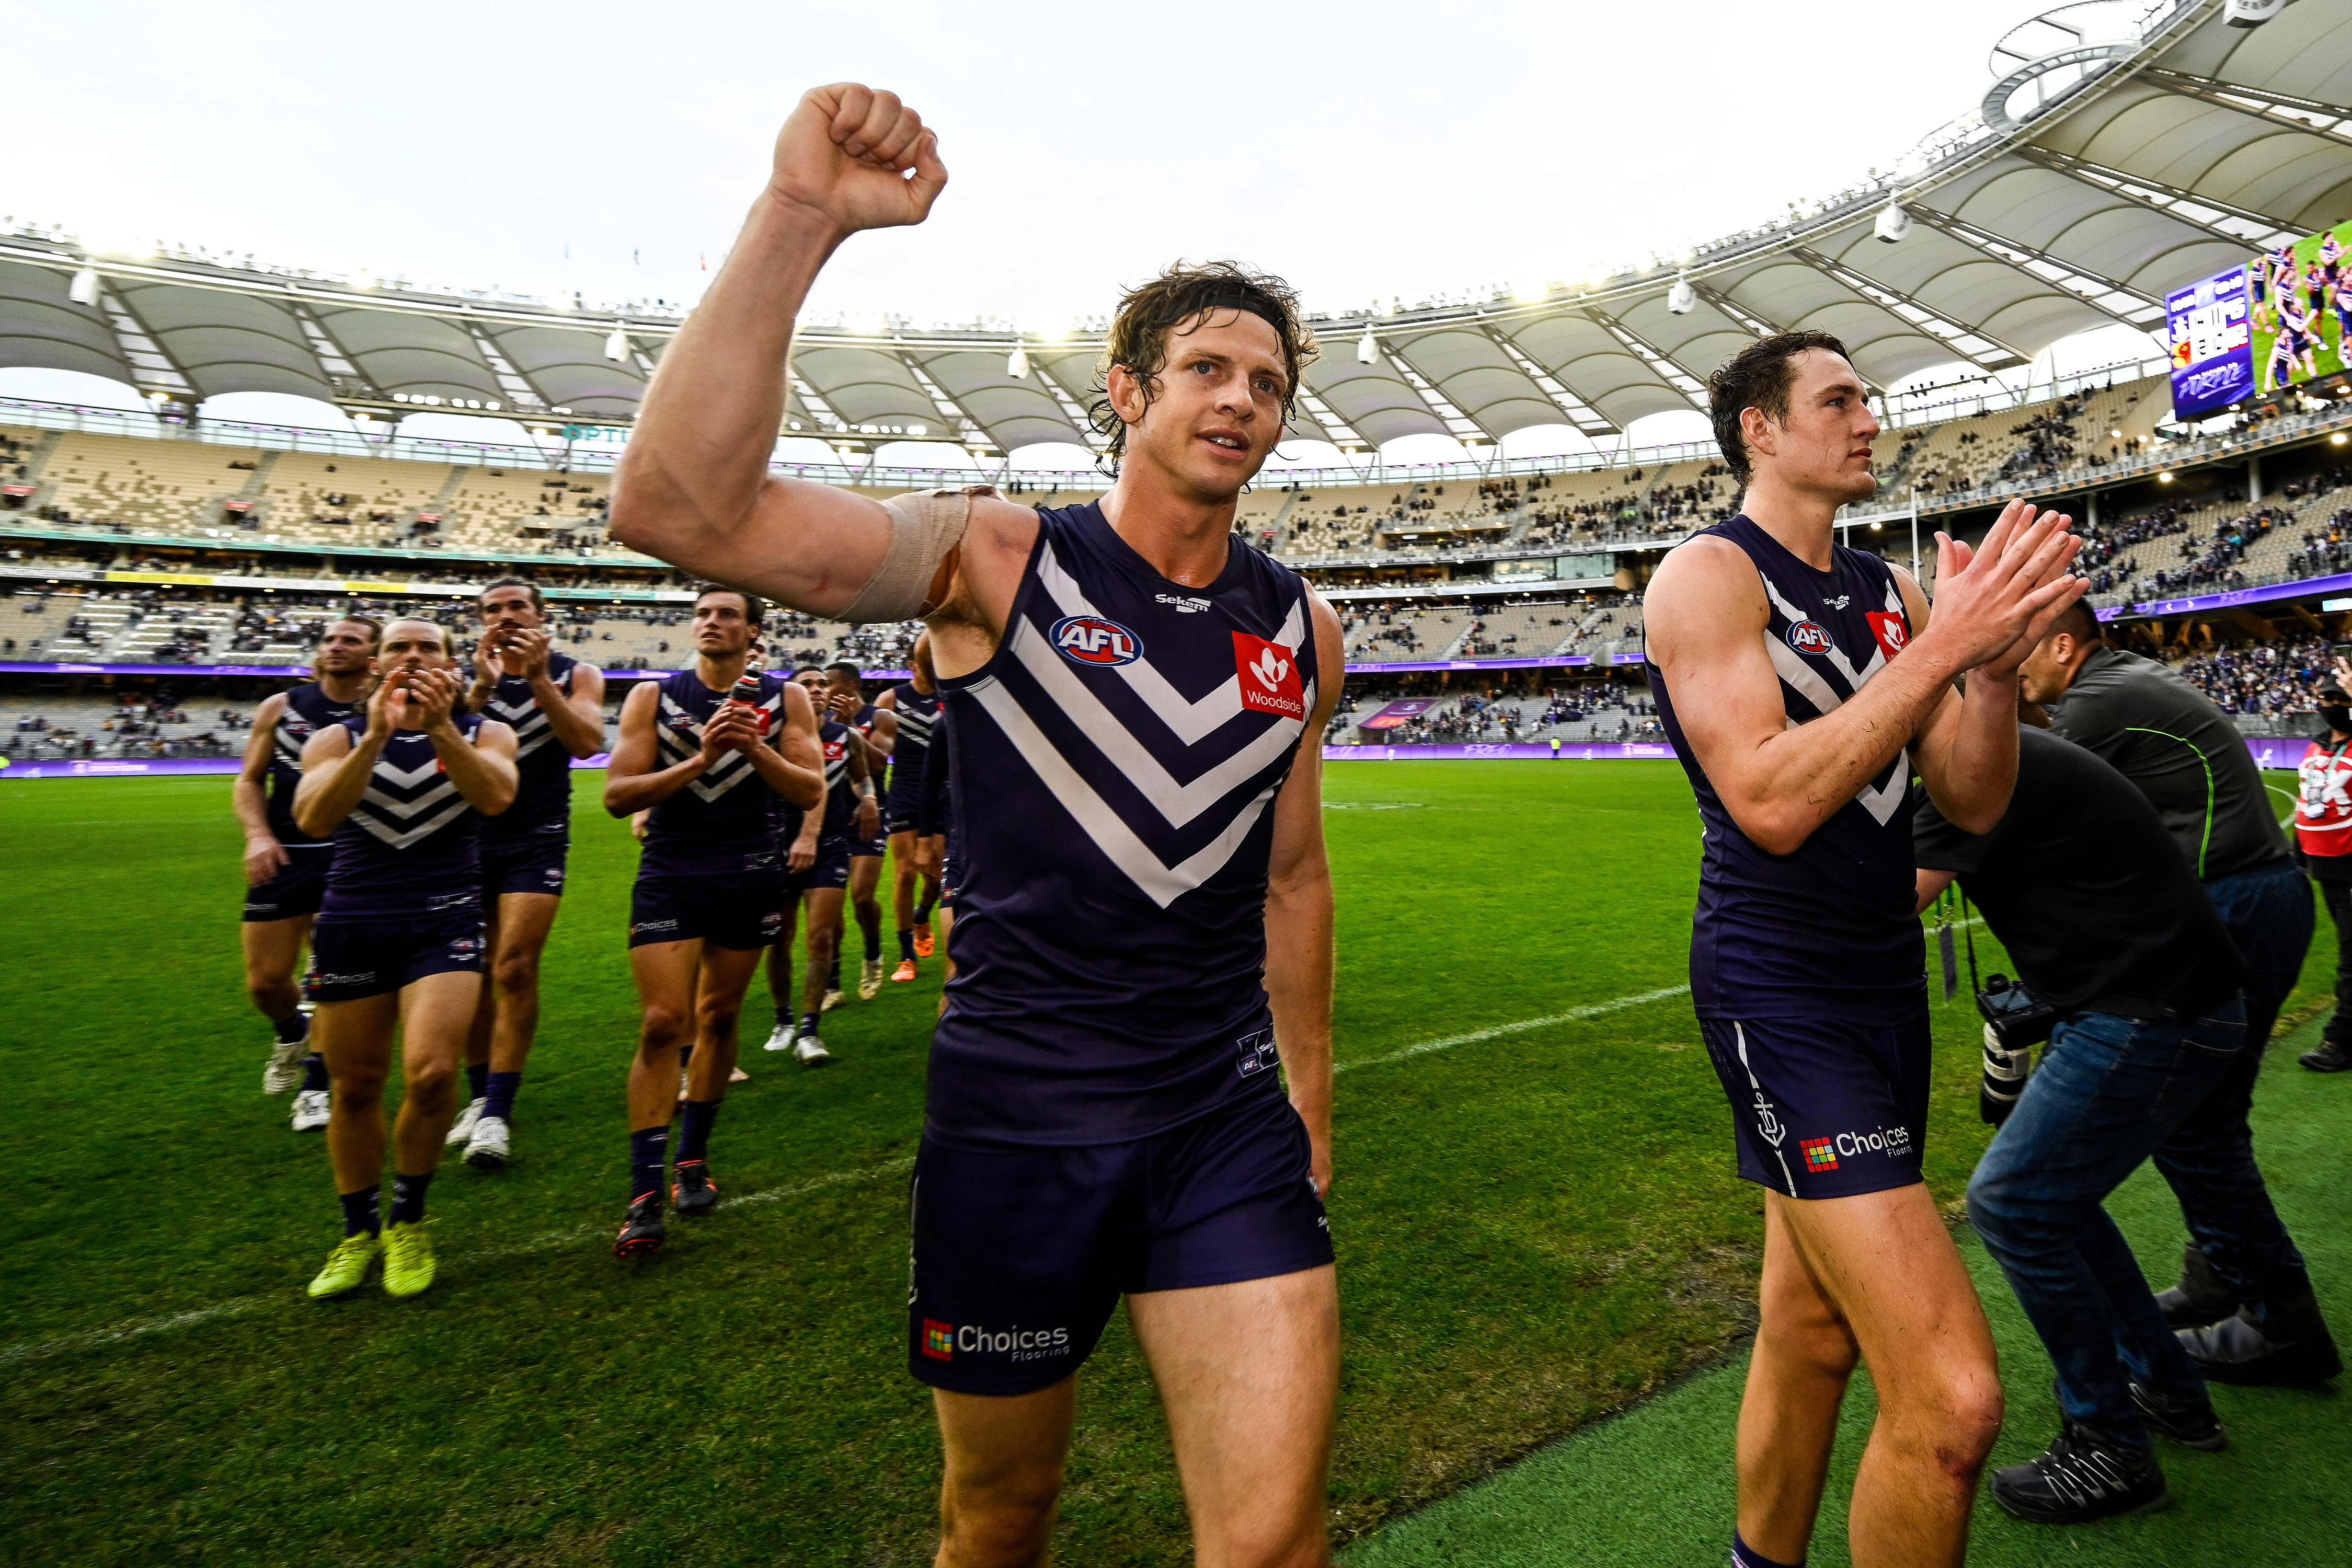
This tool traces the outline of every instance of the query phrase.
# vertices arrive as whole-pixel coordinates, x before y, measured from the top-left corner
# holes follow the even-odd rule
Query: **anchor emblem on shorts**
[[[1754,1098],[1759,1131],[1776,1148],[1785,1136],[1785,1128],[1778,1120],[1771,1103],[1759,1091]]]

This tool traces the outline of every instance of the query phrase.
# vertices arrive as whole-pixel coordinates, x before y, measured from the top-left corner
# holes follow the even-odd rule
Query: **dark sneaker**
[[[2244,1311],[2210,1326],[2179,1331],[2179,1340],[2207,1380],[2242,1385],[2312,1386],[2336,1376],[2344,1368],[2336,1346],[2323,1322],[2312,1335],[2292,1342],[2273,1341]]]
[[[709,1176],[706,1165],[700,1161],[680,1161],[676,1165],[673,1197],[676,1208],[682,1217],[707,1214],[717,1207],[719,1200],[719,1190]]]
[[[2177,1284],[2157,1294],[2156,1300],[2169,1327],[2175,1330],[2200,1328],[2217,1322],[2238,1312],[2242,1304],[2233,1289],[2215,1272],[2200,1249],[2192,1242],[2184,1247],[2182,1270]]]
[[[2128,1393],[2151,1429],[2176,1444],[2203,1452],[2221,1451],[2228,1446],[2227,1436],[2210,1400],[2183,1405],[2167,1404],[2151,1389],[2135,1380],[2128,1381]]]
[[[2152,1452],[2135,1456],[2116,1448],[2098,1431],[2070,1420],[2048,1449],[2026,1463],[1995,1469],[1990,1477],[1990,1490],[1996,1502],[2012,1515],[2031,1521],[2055,1524],[2081,1523],[2122,1514],[2156,1511],[2169,1506],[2172,1497]]]
[[[2301,1055],[2298,1059],[2301,1065],[2315,1071],[2334,1072],[2352,1069],[2352,1051],[2339,1041],[2325,1040],[2316,1048]]]
[[[655,1192],[635,1199],[629,1207],[624,1225],[612,1246],[615,1257],[627,1258],[649,1254],[660,1249],[667,1239],[663,1211],[658,1194]]]

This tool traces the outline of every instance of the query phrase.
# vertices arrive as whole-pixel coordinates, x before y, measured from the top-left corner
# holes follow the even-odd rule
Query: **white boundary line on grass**
[[[1513,1022],[1420,1042],[1382,1056],[1333,1065],[1334,1072],[1394,1063],[1410,1058],[1563,1023],[1585,1020],[1647,1003],[1688,994],[1688,985],[1677,985],[1570,1009],[1557,1014]]]
[[[99,1348],[209,1322],[240,1317],[292,1302],[289,1292],[240,1296],[205,1307],[149,1319],[134,1319],[107,1328],[0,1346],[0,1369],[77,1350]],[[1333,1072],[1391,1064],[1415,1057],[1564,1023],[1581,1021],[1688,993],[1685,984],[1626,996],[1549,1015],[1429,1040],[1381,1056],[1334,1064]],[[833,1186],[864,1183],[910,1170],[913,1158],[904,1156],[873,1166],[726,1198],[723,1207],[732,1210],[782,1201]],[[549,1232],[516,1246],[448,1254],[447,1261],[511,1259],[560,1249],[603,1233],[602,1226],[582,1226]]]

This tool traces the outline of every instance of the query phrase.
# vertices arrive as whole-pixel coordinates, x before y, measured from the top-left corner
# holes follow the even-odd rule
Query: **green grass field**
[[[935,976],[827,1019],[835,1067],[804,1075],[752,1049],[713,1142],[712,1167],[731,1201],[646,1264],[620,1264],[605,1249],[626,1186],[623,1081],[635,1021],[622,946],[634,848],[622,828],[584,808],[546,977],[547,1014],[517,1115],[518,1163],[494,1175],[446,1165],[433,1193],[442,1280],[425,1297],[308,1303],[300,1289],[339,1232],[324,1150],[257,1091],[268,1031],[244,1004],[236,954],[238,846],[224,779],[0,783],[0,853],[16,869],[0,1001],[11,1081],[27,1089],[6,1134],[17,1193],[5,1216],[5,1461],[15,1506],[5,1560],[28,1563],[918,1563],[930,1557],[938,1446],[924,1391],[903,1372],[904,1175],[916,1141]],[[1630,1001],[1683,985],[1698,828],[1686,787],[1671,763],[1340,764],[1326,775],[1341,915],[1334,1226],[1348,1339],[1331,1521],[1362,1563],[1454,1562],[1436,1528],[1486,1491],[1463,1490],[1541,1448],[1505,1486],[1718,1386],[1750,1319],[1761,1203],[1731,1172],[1728,1121],[1684,996]],[[1073,1565],[1187,1561],[1182,1508],[1149,1378],[1120,1319],[1087,1370],[1056,1557]],[[1652,1444],[1650,1491],[1586,1496],[1633,1555],[1492,1550],[1476,1562],[1710,1562],[1728,1530],[1728,1448]],[[1974,1119],[1975,1026],[1965,998],[1938,1007],[1938,1090],[1926,1166],[1939,1197],[1956,1197],[1988,1134]],[[1652,1504],[1686,1521],[1706,1554],[1631,1525]],[[1545,1447],[1696,1372],[1696,1382],[1562,1447]],[[2047,1375],[2012,1343],[2011,1392],[2025,1409]],[[2038,1419],[2012,1429],[2003,1450],[2046,1437]],[[1843,1560],[1826,1530],[1815,1560]]]

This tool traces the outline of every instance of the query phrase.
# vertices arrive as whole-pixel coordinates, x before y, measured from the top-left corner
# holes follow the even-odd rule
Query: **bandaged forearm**
[[[974,497],[995,496],[992,486],[979,486],[961,489],[911,492],[883,503],[892,528],[882,564],[841,613],[842,619],[855,624],[907,621],[935,608],[928,599],[941,563],[961,542],[968,528]]]
[[[869,776],[855,780],[855,793],[860,797],[868,800],[875,798],[875,787],[873,779]]]

